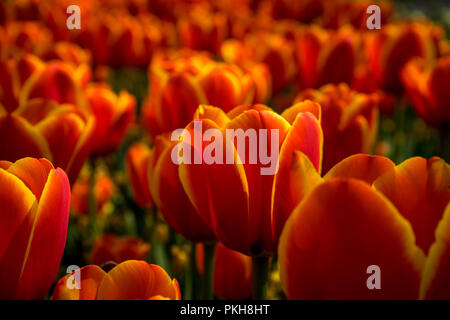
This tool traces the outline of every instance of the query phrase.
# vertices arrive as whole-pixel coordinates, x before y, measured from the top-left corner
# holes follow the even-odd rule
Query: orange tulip
[[[147,257],[150,250],[150,245],[135,237],[125,236],[118,237],[113,234],[106,234],[95,240],[92,250],[90,260],[92,264],[99,265],[112,261],[116,263],[120,263],[129,260],[146,260]]]
[[[73,186],[72,191],[72,200],[71,205],[73,210],[78,214],[84,215],[88,215],[89,211],[89,177],[82,177],[77,180]],[[97,212],[100,212],[105,204],[110,200],[113,194],[114,184],[112,180],[108,175],[104,174],[100,174],[95,177],[94,191],[94,195],[96,206]]]
[[[305,99],[309,99],[320,104],[322,108],[322,119],[321,124],[324,135],[323,166],[322,168],[325,173],[334,165],[343,159],[353,154],[360,153],[369,153],[375,141],[378,127],[378,110],[377,105],[378,99],[376,94],[371,95],[367,94],[359,93],[350,89],[346,84],[340,84],[338,85],[327,85],[317,90],[308,89],[300,92],[296,98],[296,101],[302,101]]]
[[[144,208],[149,207],[153,204],[148,181],[148,173],[151,155],[152,155],[152,151],[145,145],[140,143],[136,143],[127,150],[125,161],[126,169],[129,181],[133,191],[134,198],[138,205]]]
[[[358,39],[353,29],[348,27],[342,28],[337,31],[327,31],[317,26],[313,26],[300,31],[297,41],[297,57],[299,65],[299,79],[301,88],[316,88],[330,83],[337,84],[341,82],[350,83],[354,77],[354,73],[356,56],[356,48]]]
[[[450,201],[450,166],[438,158],[410,158],[396,167],[388,158],[360,154],[345,159],[332,168],[322,180],[306,163],[304,155],[296,158],[298,174],[304,175],[308,172],[315,184],[303,198],[288,220],[281,236],[279,247],[279,258],[281,278],[286,295],[291,299],[406,299],[450,297],[450,292],[445,285],[448,281],[448,274],[443,272],[448,263],[446,234],[444,230],[448,223],[448,213],[444,213]],[[381,288],[376,290],[368,287],[370,273],[367,268],[374,265],[380,268]],[[302,183],[304,189],[312,184]]]
[[[135,115],[136,99],[131,94],[122,90],[117,96],[106,84],[92,84],[87,87],[85,91],[86,98],[95,117],[96,121],[92,144],[93,151],[98,154],[108,154],[115,150],[119,145],[129,127],[134,120]]]
[[[44,159],[24,158],[13,163],[6,161],[0,161],[0,239],[0,299],[43,299],[50,288],[58,271],[65,245],[70,207],[70,187],[68,179],[64,171],[59,168],[55,169],[51,163]]]
[[[191,203],[182,186],[178,173],[178,166],[171,161],[171,153],[176,143],[170,141],[165,135],[160,135],[156,137],[149,166],[148,181],[152,197],[167,223],[178,233],[190,241],[201,242],[216,240],[212,231],[205,221],[200,217],[196,209]]]
[[[53,292],[51,299],[56,300],[151,300],[167,299],[180,300],[181,296],[179,286],[176,279],[171,280],[167,273],[160,267],[143,261],[133,260],[128,260],[119,264],[107,273],[97,266],[93,265],[89,265],[80,269],[80,289],[69,289],[67,285],[70,275],[65,276],[58,281]]]
[[[226,139],[226,129],[254,129],[258,137],[258,129],[265,129],[271,132],[278,132],[278,141],[268,138],[270,147],[276,144],[279,155],[272,164],[278,166],[278,171],[273,175],[261,175],[261,169],[265,167],[261,162],[251,163],[250,156],[250,148],[258,145],[257,140],[245,145],[246,163],[235,162],[229,165],[223,158],[223,164],[214,163],[207,165],[180,163],[179,174],[184,189],[192,203],[200,215],[214,231],[219,241],[231,249],[250,255],[269,255],[274,253],[279,235],[286,219],[296,203],[293,194],[285,191],[299,178],[289,175],[293,152],[298,149],[306,152],[314,165],[315,170],[319,171],[321,166],[322,132],[319,124],[320,106],[309,101],[302,104],[296,109],[297,113],[288,115],[293,118],[292,125],[284,118],[263,105],[241,105],[226,114],[220,109],[210,106],[200,106],[193,118],[198,119],[202,125],[202,130],[213,128],[222,131],[222,139]],[[235,158],[244,156],[241,149],[237,154],[237,138],[232,142],[228,140],[222,141],[223,155],[232,152]],[[210,144],[204,141],[201,146],[192,147],[197,143],[182,140],[184,147],[203,159],[204,150]],[[195,122],[191,122],[185,129],[192,138],[199,132],[195,133]],[[214,181],[220,181],[220,186],[213,186]],[[176,167],[168,157],[167,162]]]
[[[404,86],[412,101],[417,114],[429,124],[438,127],[445,123],[450,124],[450,109],[448,105],[450,97],[448,89],[450,81],[450,57],[444,57],[439,59],[433,66],[426,66],[424,60],[416,59],[406,64],[401,75]]]
[[[216,105],[226,111],[230,110],[236,105],[249,102],[253,99],[255,85],[250,74],[243,72],[237,65],[218,63],[203,55],[183,51],[177,53],[178,57],[172,58],[170,54],[166,56],[162,55],[155,57],[150,68],[150,83],[149,97],[144,106],[144,119],[149,131],[152,136],[183,127],[192,120],[192,116],[198,105],[207,103]]]
[[[372,77],[374,77],[380,88],[389,92],[399,92],[402,88],[400,78],[400,73],[402,69],[408,61],[415,57],[423,57],[429,62],[433,60],[439,53],[437,46],[439,39],[443,37],[443,30],[439,28],[423,23],[411,23],[409,24],[390,24],[376,32],[368,32],[363,39],[369,69]]]
[[[215,295],[227,299],[246,299],[250,297],[252,293],[252,262],[250,257],[229,249],[222,244],[218,243],[215,250],[214,271],[214,279],[213,286]]]

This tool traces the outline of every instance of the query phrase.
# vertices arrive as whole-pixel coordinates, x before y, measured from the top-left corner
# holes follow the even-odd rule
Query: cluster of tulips
[[[211,299],[215,297],[234,299],[450,299],[450,109],[450,45],[443,26],[425,19],[394,19],[394,3],[381,1],[269,0],[151,0],[79,1],[81,28],[68,30],[66,9],[73,1],[24,0],[0,2],[0,299]],[[216,142],[235,159],[254,150],[249,142],[242,151],[224,135],[229,130],[256,130],[260,143],[262,130],[278,130],[276,173],[261,176],[262,163],[175,163],[172,158],[180,141],[171,138],[176,129],[195,137],[197,124],[219,132]],[[410,118],[419,134],[439,137],[429,151],[395,158],[399,147],[389,137]],[[366,8],[374,3],[380,7],[381,29],[368,30]],[[201,157],[212,142],[181,139],[190,154]],[[368,288],[366,268],[375,265],[380,269],[381,288]]]

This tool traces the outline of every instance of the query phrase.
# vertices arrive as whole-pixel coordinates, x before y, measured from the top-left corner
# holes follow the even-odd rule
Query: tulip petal
[[[424,269],[420,292],[420,297],[424,299],[446,300],[450,299],[450,277],[448,271],[450,267],[450,239],[449,235],[450,225],[450,202],[446,208],[443,218],[439,223],[435,233],[436,237],[436,241],[430,248],[428,258]]]
[[[322,182],[322,179],[314,166],[306,155],[299,151],[293,151],[291,158],[282,164],[275,178],[274,185],[273,201],[272,220],[272,231],[274,235],[274,247],[277,248],[280,235],[287,220],[295,208],[318,184]],[[286,163],[290,164],[289,168]]]
[[[324,177],[325,179],[338,178],[352,178],[364,181],[370,185],[380,176],[386,172],[394,168],[395,164],[388,158],[380,156],[373,156],[365,154],[355,154],[341,161],[328,171]]]
[[[38,131],[29,124],[24,119],[13,114],[9,114],[4,117],[0,117],[0,136],[4,137],[8,137],[8,139],[0,139],[0,159],[4,160],[15,161],[24,157],[38,157],[36,158],[44,157],[51,160],[51,155],[47,143]]]
[[[417,298],[421,273],[425,260],[424,254],[415,244],[414,234],[409,224],[388,200],[364,182],[352,179],[330,179],[319,185],[300,203],[287,222],[280,239],[279,252],[280,273],[283,286],[288,298],[295,299],[405,299]],[[376,290],[370,290],[367,285],[369,275],[366,268],[376,264],[380,269],[381,288]]]
[[[155,279],[154,273],[146,261],[128,260],[118,265],[108,272],[101,283],[98,289],[97,296],[97,300],[124,300],[145,299],[150,297],[151,290]]]
[[[205,219],[202,218],[192,204],[183,188],[178,172],[178,166],[172,162],[171,155],[172,147],[168,146],[158,155],[158,159],[150,174],[150,186],[154,199],[166,222],[177,232],[192,241],[207,241],[216,239],[212,230]],[[161,147],[161,139],[155,140],[155,153],[160,152],[156,149]]]
[[[292,125],[296,119],[297,115],[302,112],[309,112],[313,114],[319,121],[320,123],[321,117],[321,108],[319,104],[310,100],[303,100],[305,101],[295,103],[294,105],[287,109],[283,111],[284,112],[280,115],[283,117]]]
[[[19,160],[14,163],[9,167],[8,171],[16,176],[23,181],[28,188],[32,191],[38,201],[39,201],[43,190],[48,178],[48,176],[51,170],[54,169],[52,164],[48,160],[44,159],[24,158]]]
[[[230,120],[226,113],[221,109],[213,106],[207,105],[200,105],[195,112],[193,118],[194,120],[207,119],[214,121],[219,127],[222,127],[226,125]]]
[[[0,234],[1,238],[0,245],[0,281],[2,284],[0,288],[0,298],[16,298],[16,286],[26,247],[27,239],[17,237],[18,232],[22,236],[28,234],[20,231],[26,228],[29,233],[30,231],[37,205],[36,197],[32,193],[18,177],[0,168],[0,197]],[[15,254],[15,259],[11,256]],[[22,244],[19,247],[18,242]]]
[[[148,171],[151,154],[150,149],[146,145],[142,144],[135,144],[129,148],[126,154],[126,160],[125,162],[128,175],[133,191],[134,197],[137,203],[142,207],[146,207],[152,205],[152,200],[149,187],[148,175]]]
[[[264,111],[248,110],[233,119],[227,124],[226,129],[243,130],[244,133],[251,132],[247,130],[254,130],[257,141],[245,140],[244,155],[239,147],[240,143],[238,138],[233,141],[238,153],[239,158],[244,164],[245,174],[249,190],[249,235],[253,254],[269,253],[274,250],[273,246],[272,224],[271,217],[272,197],[274,176],[276,172],[275,166],[279,166],[280,156],[272,158],[275,163],[265,164],[261,164],[261,158],[257,158],[255,163],[251,163],[251,153],[256,157],[264,148],[264,143],[261,143],[261,134],[260,130],[267,130],[267,136],[265,149],[272,154],[276,150],[272,150],[272,130],[278,130],[278,140],[275,147],[280,148],[286,141],[290,127],[287,121],[277,114],[271,111]],[[264,175],[261,170],[267,168],[272,165],[274,168],[273,173]],[[280,152],[279,148],[275,152]]]
[[[416,236],[418,246],[426,253],[431,245],[435,240],[434,233],[437,225],[441,219],[445,208],[450,199],[450,167],[442,159],[435,157],[428,160],[418,157],[414,157],[407,160],[378,178],[374,183],[375,188],[386,196],[395,206],[398,210],[411,224]]]
[[[243,251],[250,252],[250,244],[248,238],[248,230],[249,226],[248,215],[248,187],[243,166],[237,162],[237,154],[233,144],[225,139],[225,135],[222,131],[222,137],[223,155],[232,154],[234,158],[234,164],[206,164],[203,159],[203,150],[210,143],[204,142],[200,147],[200,151],[193,141],[183,141],[191,151],[192,157],[196,153],[201,153],[202,164],[190,163],[192,164],[183,163],[179,165],[179,176],[184,189],[192,203],[199,213],[215,232],[216,236],[229,247],[239,249]],[[203,132],[209,129],[219,129],[215,123],[209,120],[201,120],[202,128]],[[195,125],[193,121],[186,129],[190,134],[191,139],[202,133],[195,130]],[[216,181],[221,181],[221,185],[218,189]]]
[[[29,240],[17,292],[17,296],[22,298],[33,299],[44,297],[53,282],[58,270],[65,246],[70,206],[70,186],[67,176],[63,170],[58,168],[50,171],[47,182],[42,192],[32,230]],[[36,274],[41,275],[36,278]]]

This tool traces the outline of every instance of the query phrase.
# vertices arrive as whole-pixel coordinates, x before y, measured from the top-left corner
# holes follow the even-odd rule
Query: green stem
[[[252,257],[253,281],[253,300],[262,300],[266,299],[267,283],[268,279],[269,263],[269,257],[259,256]]]
[[[214,267],[214,259],[215,247],[215,243],[204,243],[204,260],[203,289],[203,300],[213,300],[213,289]]]

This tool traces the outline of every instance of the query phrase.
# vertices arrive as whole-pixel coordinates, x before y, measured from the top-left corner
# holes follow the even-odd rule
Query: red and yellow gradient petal
[[[287,222],[280,239],[279,252],[280,274],[284,290],[289,299],[414,299],[418,297],[421,274],[425,261],[424,253],[415,245],[414,233],[410,225],[387,199],[364,182],[353,179],[330,179],[316,187],[297,207]],[[370,275],[365,272],[370,265],[378,265],[381,271],[381,290],[369,290],[366,283]]]
[[[180,297],[178,284],[175,280],[171,280],[167,273],[158,266],[151,265],[144,261],[128,260],[118,265],[108,272],[98,287],[97,300],[121,300],[148,299],[159,295],[166,298],[175,299]]]
[[[395,165],[389,158],[378,156],[373,156],[365,154],[356,154],[344,159],[330,169],[324,177],[325,179],[338,178],[345,178],[347,179],[352,178],[364,181],[370,185],[379,177],[388,171],[393,169]]]
[[[173,144],[166,140],[162,136],[158,136],[155,141],[153,158],[155,158],[156,163],[152,164],[149,170],[149,177],[150,189],[155,202],[168,224],[177,232],[192,241],[209,241],[215,239],[214,233],[208,223],[208,221],[201,217],[190,201],[184,189],[179,177],[179,169],[177,165],[172,162],[171,155]]]
[[[80,274],[80,289],[72,288],[68,288],[67,283],[69,279],[70,275],[67,275],[59,280],[56,284],[51,297],[52,300],[95,300],[97,295],[97,291],[99,286],[106,274],[101,268],[95,265],[90,265],[83,267],[79,270]],[[74,277],[75,277],[73,273],[72,275]]]
[[[142,207],[147,207],[152,205],[153,201],[150,192],[148,177],[148,171],[149,167],[150,159],[152,152],[146,145],[139,143],[130,147],[126,154],[125,164],[126,168],[133,192],[134,197],[137,203]]]
[[[423,273],[420,291],[420,298],[424,299],[445,300],[450,299],[450,277],[448,271],[450,267],[450,202],[446,208],[443,218],[439,223],[435,233],[436,241],[430,248],[429,253]]]
[[[70,185],[67,176],[63,170],[59,168],[50,171],[47,182],[43,189],[32,230],[29,240],[19,283],[17,294],[19,297],[35,299],[42,297],[48,292],[58,270],[65,246],[67,232],[70,207]],[[36,278],[36,274],[41,275]]]
[[[242,161],[249,192],[249,232],[247,236],[251,245],[253,254],[269,253],[274,251],[273,245],[272,224],[271,218],[272,198],[274,176],[281,156],[270,158],[274,163],[264,164],[261,163],[261,157],[258,158],[257,155],[261,156],[261,152],[272,153],[276,151],[272,149],[272,136],[273,130],[278,130],[278,141],[274,144],[279,154],[279,149],[286,141],[287,135],[292,132],[292,128],[286,120],[273,111],[264,111],[248,110],[233,119],[227,124],[226,129],[243,130],[244,135],[254,129],[256,141],[246,141],[252,138],[245,139],[245,145],[243,150],[245,153],[245,159],[239,147],[241,143],[239,137],[233,141],[235,147],[237,151],[239,159]],[[261,142],[261,130],[267,130],[267,138]],[[266,174],[261,173],[263,169],[268,169],[270,165],[273,169],[273,172]],[[256,163],[251,163],[251,154],[256,158]],[[243,254],[248,252],[241,251]],[[235,134],[239,131],[234,131]]]
[[[417,244],[426,254],[435,240],[435,231],[437,226],[443,215],[446,206],[450,200],[450,166],[442,159],[435,157],[428,159],[418,157],[414,157],[407,160],[384,174],[374,182],[374,187],[388,198],[405,218],[410,222],[415,234],[417,240]]]
[[[191,164],[183,163],[179,165],[179,176],[184,189],[190,200],[201,216],[211,227],[218,238],[230,248],[250,253],[250,244],[248,240],[249,220],[249,209],[248,186],[243,165],[237,162],[237,154],[233,144],[225,139],[225,133],[221,132],[222,137],[223,157],[228,153],[234,156],[234,164],[228,164],[206,164],[203,158],[203,151],[210,143],[203,141],[203,145],[200,146],[201,150],[197,150],[193,140],[195,135],[200,136],[202,132],[195,132],[195,122],[191,122],[186,129],[190,134],[192,141],[182,141],[181,146],[186,149],[190,149],[192,158],[197,152],[202,160],[202,164],[195,164],[193,160]],[[212,120],[201,120],[203,132],[209,129],[221,129]],[[217,180],[222,182],[220,189],[216,185]]]

